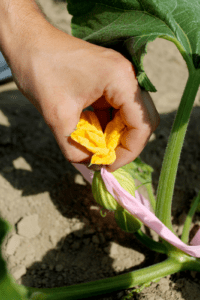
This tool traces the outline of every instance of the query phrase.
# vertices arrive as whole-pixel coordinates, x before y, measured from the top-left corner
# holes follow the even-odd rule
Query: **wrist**
[[[12,61],[12,57],[15,57],[14,53],[20,55],[21,50],[24,46],[32,41],[34,42],[35,39],[39,34],[44,25],[48,23],[34,0],[2,0],[0,3],[0,48],[6,58],[8,62]]]

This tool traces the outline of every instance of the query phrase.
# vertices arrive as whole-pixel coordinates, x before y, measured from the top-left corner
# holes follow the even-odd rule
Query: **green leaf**
[[[151,183],[152,181],[152,177],[151,175],[153,171],[153,168],[145,163],[138,157],[132,162],[122,167],[122,168],[130,174],[133,178],[138,180],[143,184],[147,183]]]
[[[156,91],[148,78],[144,70],[143,63],[143,58],[146,52],[146,45],[157,38],[163,38],[173,42],[178,48],[186,62],[190,73],[200,68],[200,0],[107,0],[103,0],[98,2],[91,0],[68,0],[68,7],[69,13],[73,15],[72,22],[72,34],[75,36],[95,44],[115,49],[132,61],[135,67],[138,80],[141,86],[147,90],[152,91]]]
[[[4,239],[10,228],[10,225],[2,219],[0,217],[0,299],[3,300],[28,300],[28,291],[22,284],[21,286],[17,284],[9,273],[7,269],[6,263],[2,256],[1,247],[2,247],[2,243]]]

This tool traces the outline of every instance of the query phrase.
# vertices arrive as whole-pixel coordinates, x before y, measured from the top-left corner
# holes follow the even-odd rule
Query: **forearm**
[[[34,41],[34,38],[39,35],[43,27],[47,22],[45,18],[34,0],[1,0],[0,3],[0,48],[6,57],[8,62],[14,51],[20,51],[20,50],[26,42]]]

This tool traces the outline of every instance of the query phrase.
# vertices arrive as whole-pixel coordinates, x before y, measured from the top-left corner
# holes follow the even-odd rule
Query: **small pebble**
[[[18,169],[23,170],[21,169],[28,171],[32,171],[32,168],[31,167],[26,160],[22,157],[18,157],[17,159],[13,160],[13,164],[15,168],[16,169]]]
[[[80,174],[76,174],[74,180],[75,183],[81,185],[86,186],[87,185],[83,178],[84,177]]]
[[[152,133],[149,139],[149,142],[151,142],[155,140],[156,140],[156,136],[155,133]]]

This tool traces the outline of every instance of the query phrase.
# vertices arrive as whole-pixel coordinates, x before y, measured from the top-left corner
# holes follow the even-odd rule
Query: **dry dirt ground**
[[[111,276],[143,267],[165,259],[150,251],[136,240],[132,234],[126,234],[116,227],[111,214],[102,218],[92,196],[90,185],[86,183],[82,177],[63,157],[52,134],[40,115],[24,96],[18,91],[14,82],[0,85],[0,214],[12,224],[13,228],[5,240],[3,249],[10,271],[18,282],[28,286],[39,287],[49,287],[64,286]],[[145,64],[147,72],[159,91],[152,95],[161,117],[161,123],[140,157],[154,168],[153,183],[156,188],[164,152],[172,123],[187,77],[186,67],[180,55],[174,45],[162,40],[158,40],[149,45]],[[180,235],[183,226],[185,215],[192,199],[200,188],[200,98],[198,94],[183,149],[176,185],[173,206],[173,221],[176,232]],[[134,293],[130,299],[161,300],[181,300],[200,299],[200,275],[194,272],[184,272],[162,279],[157,283],[153,283],[139,294]],[[42,0],[38,1],[53,24],[66,32],[70,33],[70,17],[67,12],[66,5],[63,1]],[[97,299],[123,299],[130,291],[121,291],[110,295],[102,296]],[[200,224],[200,214],[195,217],[195,223]]]

